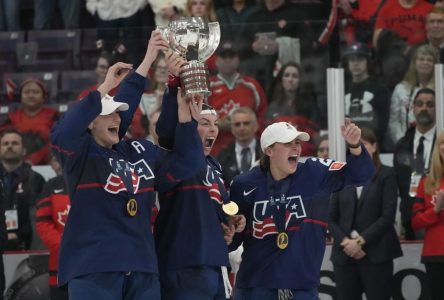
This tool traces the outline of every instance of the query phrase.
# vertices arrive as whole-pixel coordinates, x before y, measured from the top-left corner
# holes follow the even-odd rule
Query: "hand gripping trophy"
[[[218,22],[205,23],[201,17],[190,17],[169,22],[168,27],[158,27],[169,44],[172,50],[181,55],[186,59],[187,63],[183,68],[180,74],[181,85],[186,95],[201,93],[207,96],[210,94],[209,87],[209,75],[207,67],[204,61],[208,59],[214,52],[218,46],[220,41],[220,28]]]

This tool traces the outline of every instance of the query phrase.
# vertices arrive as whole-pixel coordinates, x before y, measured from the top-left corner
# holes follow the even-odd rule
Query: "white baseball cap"
[[[267,148],[277,142],[280,143],[288,143],[294,140],[294,139],[298,139],[302,141],[309,141],[310,137],[308,133],[297,130],[292,124],[285,122],[277,122],[268,126],[263,132],[260,139],[262,152]]]
[[[114,101],[114,97],[111,96],[107,94],[101,99],[102,109],[100,115],[108,115],[112,113],[116,110],[119,109],[119,111],[125,111],[129,109],[129,105],[127,103]]]

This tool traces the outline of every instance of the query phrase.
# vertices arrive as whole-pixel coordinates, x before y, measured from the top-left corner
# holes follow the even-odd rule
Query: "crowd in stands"
[[[52,215],[45,204],[56,199],[47,191],[64,189],[60,176],[44,185],[44,179],[30,167],[53,163],[49,151],[49,139],[51,128],[64,113],[103,82],[108,69],[115,61],[136,62],[144,55],[146,37],[158,26],[167,26],[169,22],[185,16],[201,17],[208,22],[220,22],[221,41],[215,53],[207,60],[211,94],[206,101],[219,113],[219,136],[211,154],[220,160],[228,187],[234,176],[248,170],[262,155],[257,138],[266,126],[276,121],[286,121],[309,133],[312,139],[303,144],[303,156],[320,156],[328,146],[328,138],[319,134],[327,129],[326,100],[326,68],[342,66],[345,70],[345,112],[357,125],[373,130],[371,143],[377,143],[376,157],[381,152],[394,153],[394,174],[401,199],[401,239],[423,239],[423,233],[414,231],[427,225],[418,217],[412,221],[412,211],[420,178],[428,173],[436,140],[434,64],[444,63],[444,0],[333,0],[329,1],[291,0],[134,0],[130,1],[112,0],[42,0],[16,1],[0,0],[0,177],[6,201],[8,242],[3,250],[30,250],[34,225],[50,251],[52,241],[45,240],[45,225],[41,220]],[[126,138],[145,138],[156,141],[155,128],[168,75],[165,57],[160,55],[148,73],[145,91]],[[336,203],[348,195],[342,193],[335,198]],[[60,210],[65,211],[70,204],[66,200]],[[57,225],[50,235],[57,238]],[[36,208],[46,207],[34,216]]]

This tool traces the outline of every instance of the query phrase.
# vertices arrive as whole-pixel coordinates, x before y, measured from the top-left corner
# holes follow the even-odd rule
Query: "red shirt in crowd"
[[[417,0],[413,7],[409,8],[405,8],[400,5],[398,0],[388,0],[384,6],[381,9],[377,17],[375,29],[387,29],[396,32],[401,38],[405,38],[409,45],[415,45],[423,42],[426,40],[425,21],[426,16],[433,7],[433,5],[423,0]]]
[[[267,99],[264,90],[254,78],[238,74],[234,84],[231,86],[219,76],[212,76],[210,79],[210,89],[212,94],[208,99],[208,104],[212,106],[219,114],[219,118],[223,118],[230,114],[232,110],[238,107],[248,107],[256,112],[257,119],[260,133],[262,130],[264,125],[265,115],[267,108]],[[212,155],[215,156],[225,147],[235,141],[231,131],[222,132],[220,131],[212,150]]]
[[[32,116],[28,115],[24,110],[20,108],[8,114],[8,119],[0,127],[0,131],[9,127],[14,127],[23,134],[23,143],[27,151],[27,155],[26,159],[34,165],[46,164],[48,161],[50,132],[52,127],[58,118],[58,112],[54,109],[50,107],[43,107],[36,115]]]

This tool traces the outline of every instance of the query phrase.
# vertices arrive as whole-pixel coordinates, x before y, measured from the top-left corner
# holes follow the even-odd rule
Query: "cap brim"
[[[112,113],[117,110],[121,111],[125,111],[129,109],[129,105],[127,103],[121,102],[112,101],[106,100],[102,100],[102,110],[100,114],[101,115],[108,115]]]
[[[302,141],[309,141],[310,139],[310,137],[308,133],[304,132],[298,132],[297,136],[295,137],[298,139]]]

